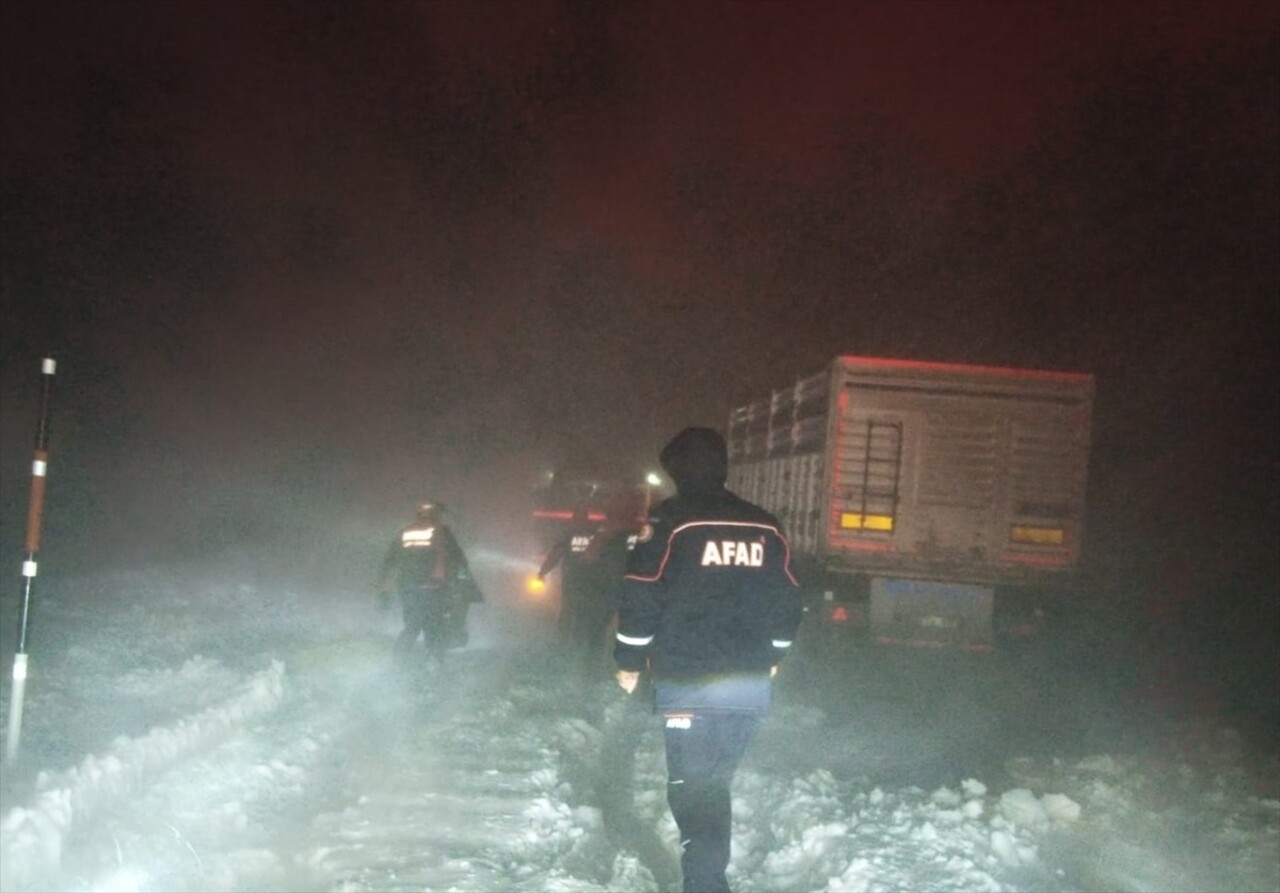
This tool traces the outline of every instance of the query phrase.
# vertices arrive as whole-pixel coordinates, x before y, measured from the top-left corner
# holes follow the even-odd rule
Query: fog
[[[1115,687],[1161,685],[1175,713],[1193,703],[1233,724],[1262,751],[1274,746],[1280,721],[1275,308],[1280,289],[1279,14],[1274,3],[993,7],[959,2],[916,14],[881,5],[614,6],[590,4],[136,5],[10,3],[2,4],[0,539],[14,573],[3,587],[7,637],[18,590],[41,357],[58,360],[49,429],[51,457],[37,592],[86,575],[190,567],[268,591],[301,590],[363,601],[385,544],[421,498],[445,500],[465,548],[507,567],[536,558],[526,525],[532,484],[550,467],[574,462],[644,470],[670,435],[690,423],[723,427],[729,408],[849,354],[1092,372],[1098,380],[1084,566],[1054,616],[1107,656]]]

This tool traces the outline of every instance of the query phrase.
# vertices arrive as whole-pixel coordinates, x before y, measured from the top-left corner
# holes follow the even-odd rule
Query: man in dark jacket
[[[609,647],[612,639],[609,628],[615,614],[617,593],[641,518],[640,494],[636,490],[616,494],[605,506],[603,520],[573,529],[559,540],[548,553],[536,575],[543,580],[558,567],[560,571],[561,603],[558,626],[562,644],[566,646],[574,666],[585,678],[610,673]]]
[[[799,591],[790,569],[790,547],[775,517],[726,490],[727,452],[723,437],[709,428],[687,428],[663,449],[659,460],[677,486],[677,495],[655,507],[631,556],[620,593],[615,651],[619,684],[630,693],[646,667],[652,675],[656,710],[665,717],[668,802],[681,836],[683,882],[686,893],[715,893],[729,890],[725,873],[730,853],[731,817],[730,786],[738,765],[771,699],[771,675],[789,649],[803,614]]]
[[[580,511],[575,518],[573,526],[552,545],[539,568],[537,578],[542,580],[558,569],[560,573],[560,605],[557,620],[557,631],[562,644],[569,647],[575,646],[581,633],[582,607],[595,596],[591,571],[596,553],[592,550],[593,541],[601,534],[601,524],[585,520],[586,511]]]
[[[398,594],[402,605],[404,627],[396,642],[396,652],[402,656],[408,654],[421,634],[429,655],[439,660],[445,649],[465,645],[467,640],[466,615],[470,604],[483,599],[472,577],[466,557],[449,527],[442,521],[440,504],[425,501],[418,508],[415,522],[403,528],[390,546],[380,569],[379,596],[386,605],[393,587]]]

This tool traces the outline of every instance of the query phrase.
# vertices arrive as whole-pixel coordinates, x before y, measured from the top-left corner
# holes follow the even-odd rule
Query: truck
[[[651,499],[651,485],[639,477],[592,468],[574,467],[556,469],[534,488],[532,514],[534,536],[538,547],[543,553],[568,533],[592,532],[608,522],[639,525],[643,521]]]
[[[819,371],[730,411],[727,429],[730,489],[775,514],[791,543],[793,567],[805,593],[807,614],[825,640],[862,633],[877,642],[988,651],[1004,634],[1033,633],[1044,614],[1043,594],[1078,571],[1084,524],[1094,379],[1087,373],[840,355]]]
[[[640,476],[596,467],[564,466],[548,474],[533,490],[532,525],[534,545],[538,552],[534,562],[536,567],[553,548],[567,540],[568,548],[575,552],[587,551],[595,535],[627,529],[638,529],[645,519],[652,496],[652,484]],[[531,577],[525,582],[528,594],[540,597],[546,593],[543,580]]]

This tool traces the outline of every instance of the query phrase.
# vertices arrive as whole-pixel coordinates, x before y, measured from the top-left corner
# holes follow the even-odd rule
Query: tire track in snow
[[[505,656],[463,651],[436,672],[387,672],[355,697],[342,747],[346,756],[345,807],[315,818],[313,841],[297,858],[310,872],[311,888],[349,891],[447,889],[491,890],[602,889],[577,875],[592,872],[591,859],[607,855],[598,819],[568,805],[558,767],[554,727],[564,719],[554,711],[545,691],[511,682]]]

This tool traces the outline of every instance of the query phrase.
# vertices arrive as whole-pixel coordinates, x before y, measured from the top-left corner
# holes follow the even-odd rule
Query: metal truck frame
[[[1094,379],[1087,374],[841,355],[820,372],[729,412],[729,488],[776,514],[791,541],[801,581],[823,621],[867,628],[878,641],[986,650],[993,646],[996,593],[1045,586],[1078,568],[1083,527]]]

